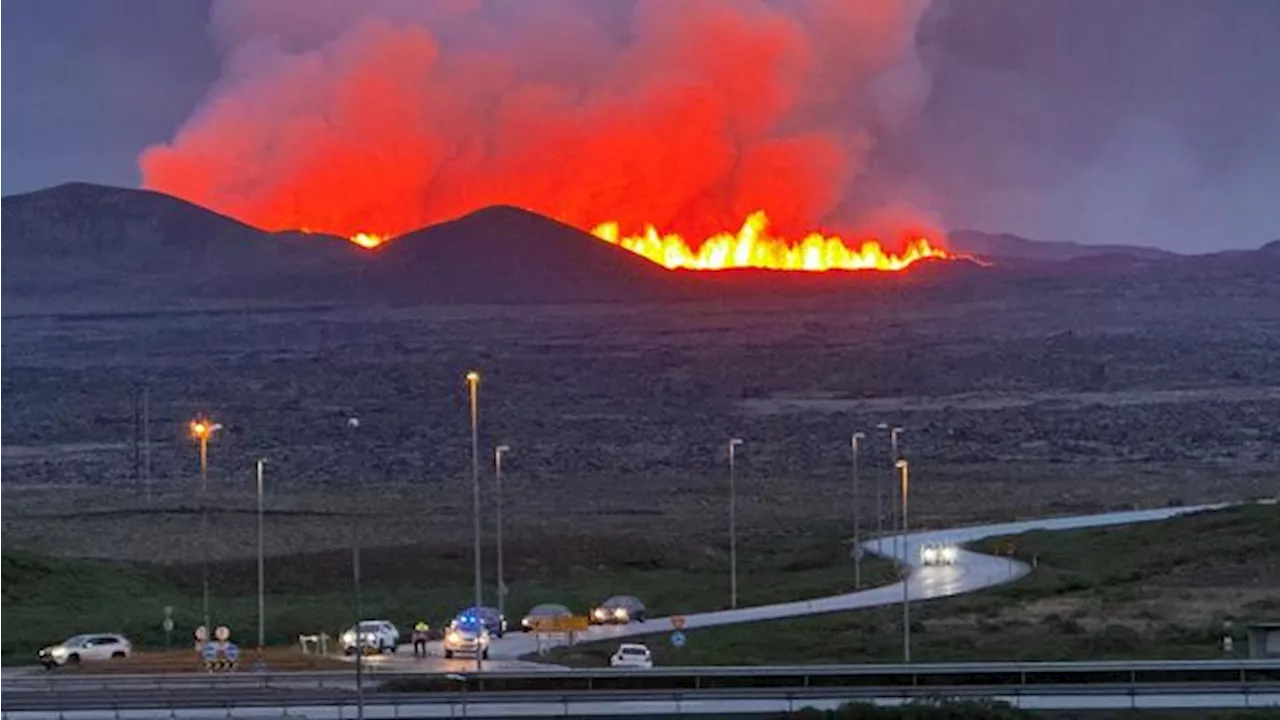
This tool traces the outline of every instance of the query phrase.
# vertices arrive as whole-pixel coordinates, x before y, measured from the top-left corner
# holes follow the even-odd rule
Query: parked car
[[[644,623],[646,616],[646,610],[644,605],[637,597],[620,595],[608,598],[591,612],[590,621],[595,624],[628,624],[633,621]]]
[[[457,654],[478,656],[482,659],[488,659],[491,636],[489,630],[478,618],[466,617],[457,619],[449,625],[444,634],[443,643],[445,657],[450,660]]]
[[[500,638],[505,634],[508,628],[505,616],[495,608],[486,606],[467,608],[459,612],[451,624],[472,624],[479,621],[494,637]]]
[[[345,654],[352,655],[357,651],[357,647],[378,652],[394,652],[400,643],[400,633],[394,624],[386,620],[365,620],[347,630],[340,637]]]
[[[610,658],[610,666],[617,668],[634,668],[651,669],[653,665],[652,655],[647,646],[640,644],[625,643],[620,645],[618,649]]]
[[[109,633],[76,635],[56,645],[49,646],[41,650],[38,655],[40,663],[48,669],[64,665],[77,665],[82,662],[121,659],[129,657],[132,653],[131,642],[122,635]]]
[[[551,603],[537,605],[530,609],[521,622],[522,631],[527,632],[534,630],[536,622],[560,618],[571,617],[572,613],[565,605]]]

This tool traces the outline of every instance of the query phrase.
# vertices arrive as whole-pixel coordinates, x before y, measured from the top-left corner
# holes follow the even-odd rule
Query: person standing
[[[429,630],[429,625],[424,621],[420,620],[415,624],[412,636],[415,657],[427,658],[427,646]]]

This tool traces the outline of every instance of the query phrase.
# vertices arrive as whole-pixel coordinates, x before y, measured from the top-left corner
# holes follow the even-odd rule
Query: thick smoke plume
[[[750,211],[766,209],[776,229],[789,235],[816,228],[853,230],[865,216],[866,199],[857,197],[879,135],[914,113],[927,95],[927,80],[915,55],[915,31],[927,0],[726,0],[350,2],[346,0],[214,0],[210,30],[225,58],[224,73],[205,101],[169,143],[148,148],[139,160],[145,184],[267,229],[304,228],[343,235],[366,232],[394,235],[495,203],[519,205],[584,228],[615,219],[627,230],[649,223],[695,238],[738,227]]]

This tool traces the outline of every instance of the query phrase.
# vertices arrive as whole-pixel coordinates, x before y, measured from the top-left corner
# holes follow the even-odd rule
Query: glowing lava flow
[[[369,249],[377,247],[385,242],[385,237],[375,234],[357,233],[349,238],[350,241],[364,248]]]
[[[624,248],[671,269],[714,270],[737,268],[753,268],[796,271],[857,270],[900,270],[923,258],[955,259],[954,255],[933,245],[925,238],[911,239],[900,254],[886,252],[877,241],[866,241],[855,251],[838,237],[826,237],[815,232],[796,244],[766,235],[769,222],[763,210],[750,215],[736,235],[722,233],[708,239],[695,251],[681,236],[674,234],[662,235],[652,226],[647,226],[643,235],[620,237],[617,223],[607,223],[597,226],[592,232],[597,238]]]

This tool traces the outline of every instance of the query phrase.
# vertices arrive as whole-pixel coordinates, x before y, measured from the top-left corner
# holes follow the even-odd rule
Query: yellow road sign
[[[534,629],[538,632],[585,632],[589,627],[589,618],[585,616],[567,616],[565,617],[535,618]]]
[[[684,628],[686,624],[686,620],[684,616],[676,615],[669,617],[673,628],[680,630]]]

